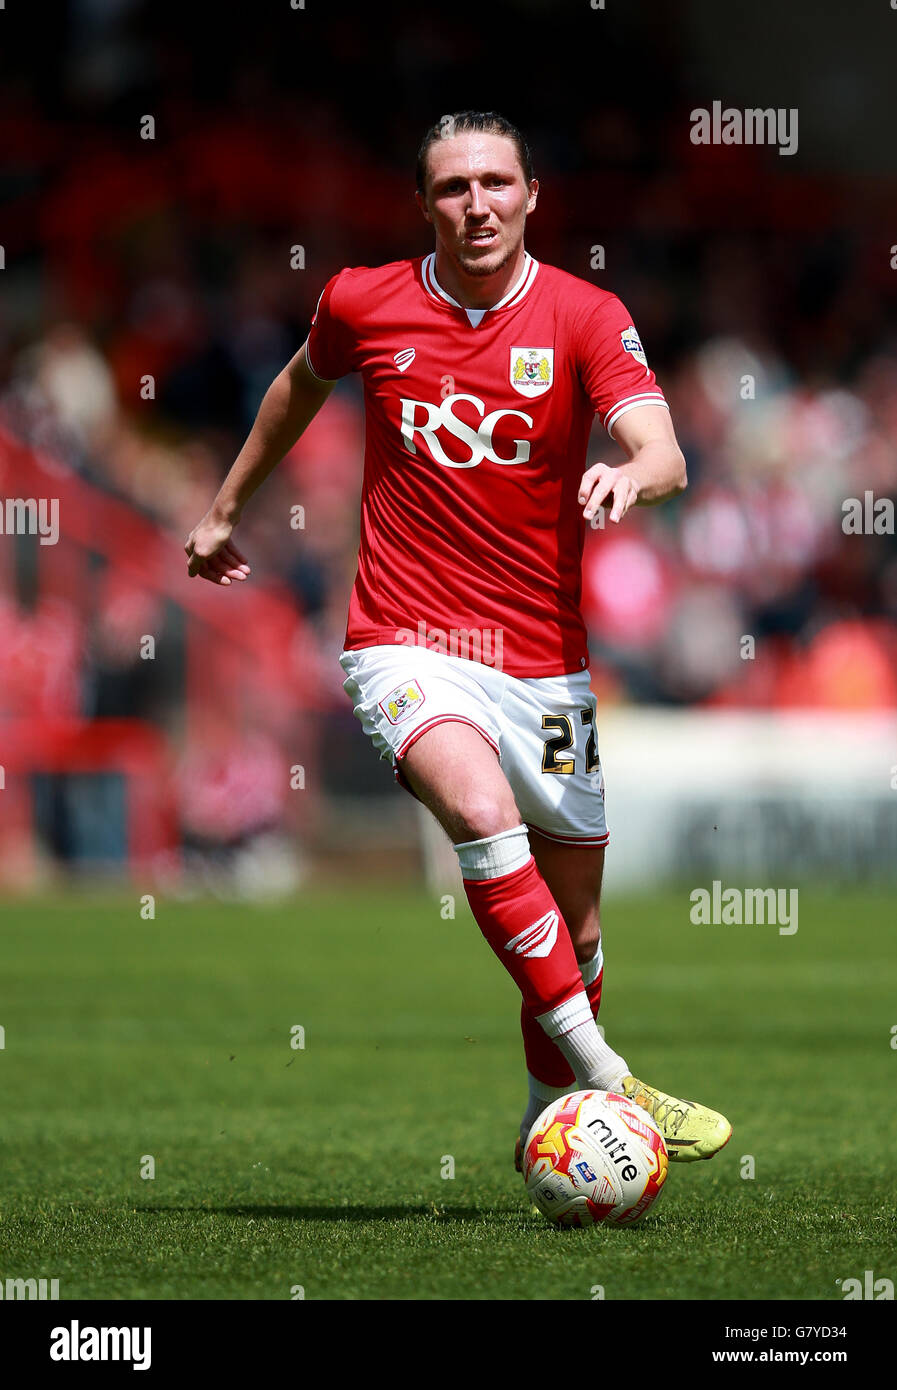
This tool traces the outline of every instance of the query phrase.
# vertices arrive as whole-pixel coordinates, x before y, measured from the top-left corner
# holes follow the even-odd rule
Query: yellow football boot
[[[670,1160],[676,1162],[688,1162],[713,1157],[731,1138],[732,1126],[724,1116],[702,1105],[674,1097],[646,1084],[632,1076],[624,1078],[621,1089],[625,1097],[648,1112],[664,1137]]]

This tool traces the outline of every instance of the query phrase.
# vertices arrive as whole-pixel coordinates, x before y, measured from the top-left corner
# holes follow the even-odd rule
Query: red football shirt
[[[328,282],[319,301],[307,345],[307,359],[314,374],[327,381],[360,371],[364,388],[366,439],[358,570],[349,608],[346,649],[413,640],[454,653],[450,633],[478,632],[486,652],[500,643],[502,670],[519,678],[568,674],[587,666],[587,637],[580,609],[581,561],[585,529],[578,493],[593,416],[597,411],[609,432],[623,413],[642,404],[666,405],[627,311],[616,296],[527,255],[519,282],[489,310],[465,310],[437,284],[433,253],[425,258],[344,270]]]

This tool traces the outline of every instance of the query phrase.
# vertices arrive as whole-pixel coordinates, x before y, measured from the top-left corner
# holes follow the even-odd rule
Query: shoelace
[[[648,1111],[659,1124],[667,1125],[675,1136],[687,1117],[688,1109],[693,1108],[692,1103],[679,1101],[672,1097],[666,1097],[643,1086],[639,1086],[634,1089],[632,1098],[635,1102],[637,1096],[644,1096],[649,1102]]]

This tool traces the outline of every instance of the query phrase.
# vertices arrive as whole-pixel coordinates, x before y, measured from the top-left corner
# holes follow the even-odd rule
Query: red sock
[[[532,1012],[534,1027],[543,1032],[535,1017],[561,1004],[585,989],[567,927],[531,856],[521,868],[494,878],[464,880],[465,890],[474,916],[486,940],[521,990],[525,1006]]]
[[[555,1042],[547,1035],[534,1014],[524,1002],[521,1008],[521,1024],[527,1069],[530,1074],[545,1085],[553,1087],[566,1087],[575,1084],[574,1073]],[[597,1019],[600,1005],[603,976],[603,966],[594,981],[585,987],[592,1010],[593,1017]]]

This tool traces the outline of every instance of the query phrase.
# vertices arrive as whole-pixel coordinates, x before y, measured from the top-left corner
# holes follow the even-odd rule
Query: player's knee
[[[465,841],[485,839],[521,825],[520,814],[512,798],[497,799],[474,792],[464,798],[458,810],[459,827]]]

